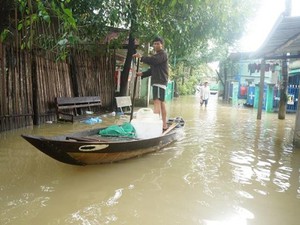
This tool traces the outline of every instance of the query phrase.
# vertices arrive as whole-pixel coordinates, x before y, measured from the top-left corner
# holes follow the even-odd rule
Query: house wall
[[[242,60],[236,64],[238,64],[238,71],[236,75],[236,80],[240,82],[240,85],[258,84],[260,81],[260,72],[261,74],[260,67],[260,60]],[[280,71],[281,69],[277,62],[266,62],[266,65],[268,65],[268,69],[265,72],[265,83],[267,83],[278,84],[278,83],[280,76]],[[256,69],[252,68],[256,67]]]

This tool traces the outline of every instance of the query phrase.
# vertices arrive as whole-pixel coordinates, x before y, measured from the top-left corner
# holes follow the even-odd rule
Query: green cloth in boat
[[[134,128],[131,124],[131,123],[126,122],[121,125],[112,125],[104,129],[101,129],[99,132],[100,135],[102,136],[106,136],[123,137],[130,137],[134,138],[136,137],[136,133]]]

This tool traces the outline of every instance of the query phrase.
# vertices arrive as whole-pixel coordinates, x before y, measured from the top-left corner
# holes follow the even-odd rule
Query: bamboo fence
[[[49,53],[19,51],[13,46],[6,46],[0,43],[0,126],[0,131],[5,131],[35,124],[39,124],[56,120],[54,98],[59,97],[92,96],[96,95],[101,97],[103,104],[103,109],[111,109],[114,101],[114,59],[113,55],[108,54],[104,55],[90,55],[86,52],[74,51],[74,59],[72,63],[68,60],[63,62],[56,62],[54,56]]]
[[[45,46],[58,37],[56,37],[61,25],[54,17],[51,24],[43,22],[30,26],[29,32],[35,31],[42,40],[36,39],[36,43],[32,43],[31,52],[21,50],[21,45],[28,42],[30,37],[27,29],[22,29],[20,32],[12,29],[13,34],[10,40],[4,44],[0,42],[0,132],[32,125],[37,125],[48,121],[52,121],[56,120],[54,101],[56,97],[95,96],[100,96],[103,104],[103,108],[112,108],[114,100],[114,96],[115,86],[114,82],[115,60],[114,54],[109,53],[106,49],[102,50],[100,46],[95,46],[96,50],[93,54],[89,51],[84,50],[85,46],[78,46],[77,50],[71,50],[70,58],[64,61],[57,61],[53,52],[41,50],[42,49],[50,49]],[[17,9],[13,6],[14,8],[0,7],[1,16],[0,27],[6,27],[17,28],[19,21],[26,21],[26,15],[20,14]],[[10,1],[6,0],[4,5],[9,6]]]

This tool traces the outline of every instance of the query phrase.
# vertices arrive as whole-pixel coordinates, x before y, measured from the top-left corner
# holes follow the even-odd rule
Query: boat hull
[[[96,164],[117,162],[118,161],[136,157],[156,151],[177,140],[178,138],[178,133],[177,128],[167,134],[158,137],[147,139],[130,139],[118,141],[97,141],[73,140],[77,137],[83,137],[95,133],[96,131],[81,132],[76,134],[53,137],[48,137],[50,138],[28,135],[22,135],[22,137],[42,152],[54,159],[64,163],[75,165],[91,165]]]

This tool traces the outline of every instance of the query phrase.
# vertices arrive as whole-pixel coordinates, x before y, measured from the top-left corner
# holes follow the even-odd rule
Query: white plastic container
[[[156,115],[158,116],[158,114],[155,114],[154,113],[152,109],[150,108],[142,108],[138,110],[136,114],[136,119],[140,120],[143,119],[153,119],[155,116]]]
[[[137,138],[146,139],[157,137],[161,135],[162,133],[162,120],[160,119],[159,118],[158,114],[154,114],[152,109],[148,108],[143,108],[139,110],[138,110],[136,118],[131,120],[131,123],[135,129],[136,130]]]

